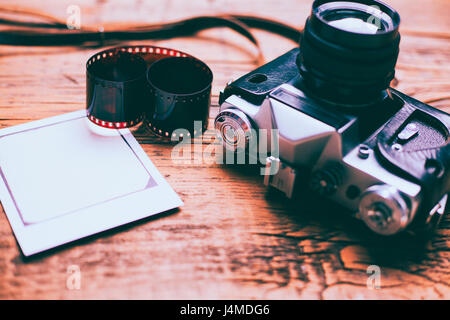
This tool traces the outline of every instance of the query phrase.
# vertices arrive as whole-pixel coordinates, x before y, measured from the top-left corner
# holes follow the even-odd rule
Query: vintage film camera
[[[215,120],[215,127],[219,130],[224,146],[229,150],[240,152],[247,149],[256,129],[278,129],[279,157],[268,156],[266,166],[265,184],[281,190],[289,197],[303,190],[312,190],[344,206],[378,235],[392,235],[406,231],[416,234],[433,230],[445,212],[450,185],[449,177],[450,155],[449,135],[450,127],[450,116],[389,87],[394,75],[399,49],[399,14],[382,2],[371,0],[341,1],[318,0],[313,3],[312,12],[306,23],[299,48],[294,49],[265,65],[229,84],[220,95],[220,111]]]

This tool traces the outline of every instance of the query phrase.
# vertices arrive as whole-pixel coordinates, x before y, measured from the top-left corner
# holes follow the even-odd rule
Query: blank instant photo
[[[181,206],[182,201],[160,174],[128,129],[108,129],[97,127],[88,120],[84,110],[37,121],[0,130],[0,197],[2,204],[23,254],[27,256],[121,225]]]

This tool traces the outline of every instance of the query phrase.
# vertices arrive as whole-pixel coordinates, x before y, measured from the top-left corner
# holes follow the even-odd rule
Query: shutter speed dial
[[[359,206],[359,213],[362,219],[370,229],[379,234],[386,235],[392,235],[404,229],[412,220],[411,212],[406,202],[395,187],[384,185],[375,185],[370,187],[362,194]]]

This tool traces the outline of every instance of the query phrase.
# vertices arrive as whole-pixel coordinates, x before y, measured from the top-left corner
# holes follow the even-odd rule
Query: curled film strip
[[[199,133],[194,126],[194,121],[202,121],[201,131],[205,130],[208,122],[211,87],[213,76],[211,71],[205,63],[186,53],[173,49],[151,46],[129,46],[109,49],[98,53],[89,58],[86,65],[86,105],[88,118],[94,123],[102,127],[120,129],[134,126],[142,122],[158,135],[165,137],[171,137],[176,129],[182,128],[187,130],[190,134],[195,135]]]

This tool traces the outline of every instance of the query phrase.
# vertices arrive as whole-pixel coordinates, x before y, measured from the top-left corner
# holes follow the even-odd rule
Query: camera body
[[[220,109],[215,121],[226,148],[237,152],[246,150],[258,129],[275,129],[279,132],[277,142],[279,152],[277,156],[269,155],[266,161],[265,185],[281,190],[289,198],[306,190],[311,190],[346,207],[357,218],[363,220],[368,227],[377,234],[388,236],[404,232],[420,233],[434,229],[445,212],[450,186],[449,174],[450,158],[449,134],[450,130],[450,116],[444,112],[427,105],[385,85],[365,104],[360,101],[350,104],[331,97],[339,95],[322,84],[316,91],[303,69],[306,65],[301,50],[306,46],[301,43],[300,47],[292,50],[227,85],[219,97]],[[240,146],[233,145],[227,137],[231,131],[239,136]],[[390,73],[388,81],[394,77]],[[319,1],[319,5],[327,1]]]

